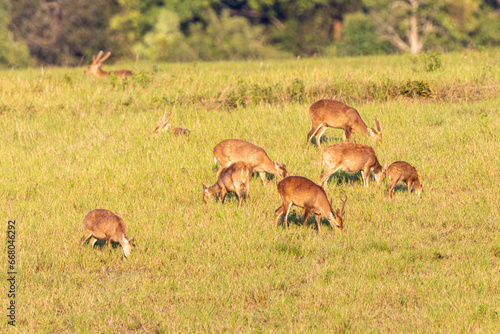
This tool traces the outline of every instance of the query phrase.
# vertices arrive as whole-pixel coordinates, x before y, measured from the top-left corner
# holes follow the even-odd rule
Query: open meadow
[[[0,331],[117,333],[122,332],[308,332],[375,333],[400,332],[487,333],[500,332],[500,50],[494,49],[440,55],[441,67],[429,68],[436,60],[429,55],[413,58],[407,55],[373,57],[178,64],[126,64],[104,67],[108,70],[126,68],[135,71],[131,78],[85,76],[82,68],[41,68],[0,70],[0,209],[2,220],[1,239],[4,246],[8,220],[16,220],[16,328],[6,324],[7,284],[3,279]],[[204,204],[201,184],[211,185],[216,181],[212,147],[226,138],[244,139],[264,148],[272,160],[286,164],[289,175],[302,175],[316,182],[323,171],[320,152],[313,142],[306,147],[306,137],[312,126],[307,108],[315,101],[325,98],[338,99],[356,108],[370,128],[377,116],[383,131],[383,142],[373,145],[381,164],[404,160],[416,167],[425,187],[420,199],[403,184],[397,185],[393,201],[388,198],[388,179],[377,186],[372,175],[368,189],[363,187],[360,173],[336,172],[324,187],[335,208],[341,207],[340,197],[347,193],[345,230],[331,229],[325,219],[318,234],[311,218],[309,228],[302,229],[303,209],[293,207],[288,230],[273,225],[274,212],[281,204],[274,176],[265,187],[257,176],[252,177],[249,199],[238,210],[236,196],[229,196],[223,205],[214,200]],[[126,260],[119,245],[109,252],[102,240],[93,248],[87,243],[78,252],[83,217],[94,208],[106,208],[122,216],[137,246]],[[190,137],[175,137],[171,132],[152,134],[161,116],[175,105],[172,126],[191,129]],[[329,128],[323,137],[322,148],[342,140],[342,130]],[[7,268],[7,246],[1,254],[2,268]],[[369,144],[368,138],[354,134],[355,142]]]

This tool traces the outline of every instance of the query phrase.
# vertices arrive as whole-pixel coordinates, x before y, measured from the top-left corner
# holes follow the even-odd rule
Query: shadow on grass
[[[299,209],[299,214],[293,209],[291,209],[288,215],[288,223],[290,227],[293,224],[298,226],[302,228],[304,227],[304,211]],[[314,213],[311,213],[308,220],[307,224],[307,228],[313,228],[317,230],[315,215]],[[327,228],[331,228],[331,227],[327,219],[321,216],[320,221],[322,226]],[[284,220],[284,213],[278,222],[278,227],[281,226],[284,228],[286,227]]]
[[[354,173],[350,173],[340,170],[338,170],[330,176],[331,177],[327,180],[326,184],[329,184],[338,185],[346,183],[363,183],[362,177],[360,171]]]

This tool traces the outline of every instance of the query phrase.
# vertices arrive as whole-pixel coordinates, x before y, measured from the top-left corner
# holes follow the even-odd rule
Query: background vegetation
[[[85,76],[82,68],[38,68],[1,71],[0,80],[0,191],[2,220],[17,219],[18,271],[17,332],[255,332],[499,332],[500,301],[499,187],[498,178],[500,52],[496,49],[440,55],[432,54],[291,60],[146,65],[127,63],[136,74],[128,79]],[[384,132],[384,142],[374,147],[381,162],[404,160],[415,166],[426,185],[421,199],[407,193],[404,185],[397,187],[394,200],[388,200],[387,185],[363,187],[360,175],[335,174],[325,188],[337,208],[344,191],[347,195],[345,231],[302,229],[302,209],[293,211],[290,230],[273,227],[273,212],[280,204],[274,180],[264,187],[258,178],[251,180],[251,198],[238,210],[234,196],[225,203],[203,203],[201,183],[215,182],[212,148],[224,138],[242,138],[265,148],[271,158],[287,165],[290,174],[317,179],[321,173],[320,152],[312,145],[306,150],[305,142],[310,126],[308,106],[319,98],[336,98],[355,106],[369,125],[377,115]],[[135,237],[138,245],[129,260],[123,260],[121,249],[86,245],[78,252],[82,218],[97,207],[113,210],[126,220],[129,237]],[[166,106],[170,109],[176,105],[173,125],[191,129],[190,138],[176,138],[170,133],[153,135],[153,131]],[[328,129],[324,146],[341,141],[341,131]],[[5,317],[0,323],[0,331],[8,328]],[[354,136],[357,142],[367,143],[364,137]],[[0,239],[5,241],[5,229],[0,229]],[[0,258],[6,264],[4,251]]]
[[[76,66],[89,62],[90,57],[102,49],[114,52],[111,61],[145,59],[155,62],[169,61],[182,62],[209,60],[287,58],[291,56],[340,56],[430,52],[445,52],[470,48],[496,46],[500,45],[500,4],[498,0],[382,0],[222,0],[168,0],[0,0],[0,64],[7,66],[24,66],[32,63],[71,66]]]

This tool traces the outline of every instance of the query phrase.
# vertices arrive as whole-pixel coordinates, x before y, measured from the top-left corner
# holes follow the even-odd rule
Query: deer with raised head
[[[97,57],[93,55],[91,65],[85,70],[85,74],[92,74],[97,76],[98,77],[109,76],[113,73],[118,76],[120,76],[127,77],[132,75],[132,72],[128,70],[120,70],[108,72],[104,71],[101,69],[105,60],[106,60],[110,57],[111,53],[112,52],[108,52],[103,58],[102,56],[103,52],[102,50],[98,53]]]
[[[98,239],[103,239],[107,241],[108,249],[111,249],[111,241],[120,243],[122,247],[125,258],[129,256],[133,248],[135,247],[133,238],[129,239],[126,236],[127,229],[123,219],[111,211],[104,209],[96,209],[89,212],[83,219],[83,235],[80,241],[79,247],[81,248],[82,244],[90,237],[89,243],[93,246]]]
[[[220,167],[217,169],[216,173],[218,176],[222,169],[228,167],[232,164],[238,161],[242,161],[254,171],[259,173],[261,180],[265,185],[265,173],[277,174],[284,179],[287,175],[286,167],[284,164],[280,165],[270,159],[264,149],[246,141],[237,139],[226,139],[215,146],[213,150],[213,155],[215,163],[220,163]]]
[[[382,140],[382,130],[376,117],[375,121],[377,129],[372,128],[368,128],[362,119],[357,110],[341,102],[334,100],[324,99],[326,100],[320,100],[312,104],[309,109],[309,112],[312,123],[312,128],[308,135],[306,146],[308,145],[312,137],[315,136],[316,141],[318,148],[321,148],[320,139],[328,127],[340,129],[344,129],[343,141],[349,142],[352,133],[360,133],[373,140]]]
[[[203,188],[203,198],[206,203],[215,194],[219,195],[219,200],[222,204],[227,193],[232,192],[236,193],[238,200],[238,207],[241,207],[243,195],[241,191],[242,187],[247,201],[249,197],[249,187],[252,169],[242,162],[237,162],[227,167],[222,169],[215,184],[209,187],[202,184]]]
[[[168,107],[166,107],[165,112],[163,115],[163,117],[159,119],[158,124],[154,131],[154,133],[157,133],[162,131],[166,132],[171,126],[171,120],[174,114],[175,109],[175,105],[173,109],[173,110],[168,119],[166,121],[165,119],[168,111]]]
[[[277,227],[279,217],[284,214],[284,224],[289,228],[288,217],[292,204],[304,209],[304,227],[306,227],[309,217],[311,213],[315,214],[318,231],[320,231],[320,219],[322,214],[328,220],[331,227],[335,224],[339,229],[343,230],[343,225],[347,195],[343,201],[342,210],[333,211],[332,202],[328,200],[326,193],[323,188],[307,178],[298,176],[289,176],[278,183],[277,189],[280,197],[284,203],[275,211],[274,220],[276,228]]]
[[[319,183],[322,184],[334,173],[340,169],[350,173],[361,171],[361,173],[365,187],[368,187],[370,172],[374,172],[376,182],[378,185],[385,175],[387,163],[383,166],[380,164],[372,147],[365,145],[354,143],[337,143],[326,148],[322,154],[322,161],[325,166],[325,171],[320,176]]]
[[[417,172],[416,168],[412,166],[408,163],[403,161],[398,161],[391,164],[387,169],[386,174],[388,179],[391,180],[391,184],[389,187],[389,196],[392,200],[394,192],[394,189],[396,185],[400,180],[407,184],[408,188],[408,192],[411,193],[412,188],[414,189],[418,197],[420,197],[424,186],[424,182],[420,183]]]

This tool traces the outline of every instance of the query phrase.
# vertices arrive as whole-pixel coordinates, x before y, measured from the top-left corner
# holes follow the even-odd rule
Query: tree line
[[[500,0],[245,0],[0,0],[0,63],[9,66],[21,66],[39,64],[77,66],[101,49],[112,51],[115,59],[137,57],[154,61],[181,61],[247,59],[321,55],[336,56],[387,54],[402,52],[437,51],[445,52],[471,47],[500,46]]]

